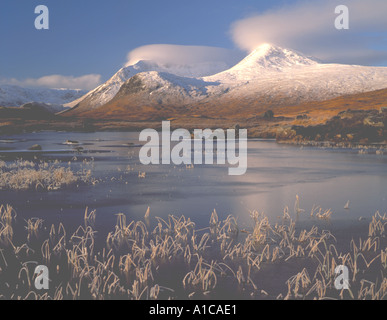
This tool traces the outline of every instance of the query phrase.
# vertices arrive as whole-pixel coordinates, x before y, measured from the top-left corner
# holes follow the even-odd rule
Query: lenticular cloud
[[[161,64],[166,65],[170,64],[175,65],[195,65],[215,63],[222,64],[228,69],[240,61],[244,55],[239,51],[214,47],[200,46],[190,46],[161,44],[153,44],[140,47],[133,50],[128,54],[126,66],[133,65],[142,60],[149,60]]]
[[[286,6],[253,15],[235,22],[231,25],[231,34],[234,42],[242,50],[251,51],[263,43],[269,43],[297,50],[309,55],[317,57],[328,62],[350,63],[357,64],[375,64],[387,61],[387,52],[375,50],[383,39],[380,34],[387,31],[387,20],[385,16],[387,9],[387,0],[324,0],[308,1],[304,0],[296,4]],[[337,16],[334,9],[339,5],[346,5],[349,9],[349,16],[350,26],[349,30],[337,30],[334,23]]]

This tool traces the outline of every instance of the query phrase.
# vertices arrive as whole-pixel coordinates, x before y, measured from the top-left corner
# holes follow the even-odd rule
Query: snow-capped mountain
[[[223,72],[221,76],[229,75],[233,75],[233,78],[239,78],[239,80],[255,78],[263,73],[272,72],[280,72],[289,68],[293,68],[317,65],[319,63],[315,58],[306,56],[301,53],[267,44],[264,44],[256,49],[240,62],[230,69]]]
[[[229,68],[230,66],[223,62],[215,63],[198,63],[191,65],[167,64],[163,64],[148,60],[147,61],[141,60],[133,65],[129,65],[128,67],[122,68],[111,78],[106,82],[79,99],[65,105],[68,107],[73,107],[82,101],[82,105],[88,105],[94,108],[96,108],[112,100],[118,92],[123,84],[132,77],[139,73],[156,71],[158,72],[167,73],[182,77],[196,78],[199,77],[208,76],[220,72]]]
[[[324,64],[313,58],[310,58],[291,50],[266,44],[259,47],[237,65],[230,69],[202,79],[207,82],[217,82],[220,86],[208,88],[209,94],[220,94],[227,90],[227,98],[248,98],[252,96],[273,97],[283,97],[285,103],[290,104],[312,101],[326,100],[344,95],[364,92],[387,88],[387,67],[371,67],[335,64]]]
[[[13,85],[0,85],[0,106],[7,107],[18,107],[27,103],[32,102],[43,103],[53,112],[57,112],[63,110],[63,105],[81,97],[86,93],[84,90],[58,89],[47,89],[25,88]]]
[[[90,110],[98,108],[100,114],[105,110],[111,114],[124,114],[130,111],[132,107],[144,106],[153,107],[157,106],[176,107],[203,105],[210,107],[235,102],[239,107],[248,106],[258,106],[293,105],[305,102],[326,100],[344,95],[364,92],[387,88],[387,67],[370,67],[334,64],[323,64],[314,59],[292,50],[266,44],[259,47],[239,63],[231,68],[209,76],[195,77],[183,73],[177,74],[176,69],[172,68],[166,70],[153,65],[147,69],[141,61],[138,65],[122,69],[110,80],[87,95],[70,113],[77,114],[86,112],[88,116],[93,116]],[[111,111],[118,106],[120,111]]]

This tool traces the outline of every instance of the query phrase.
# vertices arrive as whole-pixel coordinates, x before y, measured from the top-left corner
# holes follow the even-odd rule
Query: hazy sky
[[[254,0],[113,0],[109,1],[93,0],[2,0],[0,12],[0,82],[30,86],[67,87],[91,89],[111,76],[131,59],[140,59],[142,54],[148,58],[169,57],[173,60],[191,61],[206,60],[206,45],[209,59],[216,59],[215,53],[219,51],[219,59],[229,59],[231,55],[242,56],[264,41],[298,50],[329,62],[337,62],[387,66],[387,0],[317,0],[313,1],[277,0],[266,1]],[[350,11],[350,29],[338,31],[334,27],[335,5],[348,4]],[[36,5],[46,5],[50,11],[50,30],[36,30],[34,26]],[[171,46],[148,46],[155,44],[164,44],[201,46],[201,50],[187,54],[187,49],[171,52]],[[178,59],[182,54],[186,55],[183,59]]]

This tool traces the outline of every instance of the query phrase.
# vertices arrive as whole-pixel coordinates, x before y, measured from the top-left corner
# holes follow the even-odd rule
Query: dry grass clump
[[[0,244],[7,245],[12,241],[13,235],[12,221],[16,216],[16,214],[12,207],[8,205],[5,206],[1,205],[0,208]]]
[[[36,163],[29,161],[18,160],[8,164],[3,161],[0,161],[0,189],[23,190],[39,189],[48,191],[57,190],[70,185],[81,182],[88,182],[91,178],[91,170],[82,170],[75,173],[71,168],[71,164],[70,162],[66,168],[59,161],[49,162],[44,162]]]
[[[128,221],[124,214],[118,214],[115,228],[105,237],[98,235],[93,226],[96,218],[96,211],[85,211],[84,224],[70,234],[61,223],[46,230],[41,219],[28,219],[25,228],[13,228],[16,217],[14,210],[9,206],[1,206],[0,211],[0,297],[7,299],[129,299],[224,298],[307,299],[387,299],[387,253],[384,229],[386,218],[377,213],[371,221],[367,239],[351,240],[348,252],[338,252],[335,238],[329,231],[321,231],[315,226],[299,231],[287,208],[279,222],[273,225],[263,213],[251,212],[253,226],[247,230],[239,230],[237,221],[232,215],[221,221],[215,211],[211,214],[209,228],[197,230],[193,221],[184,217],[169,216],[167,220],[157,217],[152,231],[148,222]],[[47,292],[34,289],[34,269],[38,263],[47,265],[50,271],[50,288]],[[334,287],[336,269],[340,265],[347,266],[350,272],[350,289],[338,291]],[[264,283],[272,277],[274,283]]]

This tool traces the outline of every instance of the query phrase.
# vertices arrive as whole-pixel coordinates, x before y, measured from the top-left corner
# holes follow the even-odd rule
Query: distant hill
[[[61,89],[50,89],[24,88],[19,86],[9,85],[0,85],[0,106],[7,107],[18,107],[27,103],[33,102],[42,103],[46,104],[47,107],[51,109],[52,112],[57,112],[62,111],[65,109],[63,105],[79,98],[87,92],[83,90]]]
[[[29,103],[19,107],[0,107],[0,119],[8,119],[31,120],[47,120],[54,119],[55,115],[51,111],[48,105],[43,104],[39,103]]]

